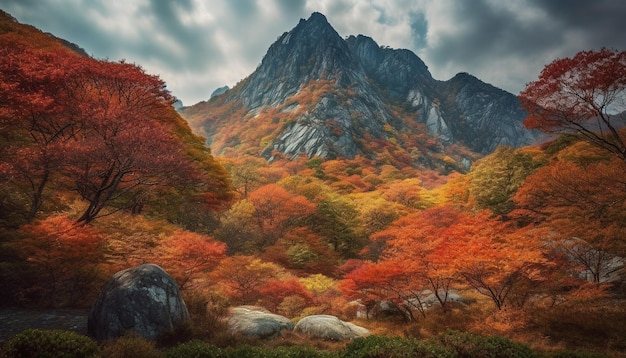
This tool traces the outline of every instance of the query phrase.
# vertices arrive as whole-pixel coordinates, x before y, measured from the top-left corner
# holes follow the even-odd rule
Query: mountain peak
[[[308,19],[301,19],[297,26],[296,26],[289,32],[284,34],[283,36],[289,34],[293,35],[298,33],[302,35],[306,35],[309,39],[318,39],[330,36],[331,37],[339,37],[335,30],[324,15],[318,12],[313,12]]]
[[[327,18],[322,13],[318,12],[313,12],[307,21],[312,22],[319,22],[328,23]]]
[[[298,29],[308,28],[309,30],[314,27],[322,27],[326,26],[332,28],[326,17],[322,14],[318,12],[313,12],[308,19],[301,18],[297,26],[291,31]]]
[[[500,91],[468,74],[460,74],[447,81],[435,80],[422,60],[410,50],[379,46],[372,38],[362,35],[341,38],[322,13],[314,12],[307,20],[303,19],[291,30],[282,34],[270,47],[256,70],[233,89],[208,104],[209,108],[227,115],[217,115],[207,122],[207,111],[202,119],[208,140],[216,145],[215,152],[220,153],[225,149],[261,155],[270,160],[277,151],[293,159],[301,154],[328,158],[364,156],[370,158],[392,155],[407,165],[423,165],[433,167],[441,165],[447,147],[457,143],[476,153],[486,154],[499,145],[525,145],[533,139],[521,125],[523,115],[514,95]],[[456,168],[467,168],[468,156],[456,154]]]
[[[350,82],[348,73],[361,67],[352,54],[347,44],[327,21],[325,16],[319,13],[313,13],[308,20],[303,20],[290,31],[281,35],[275,43],[271,45],[256,71],[247,79],[247,83],[240,93],[245,105],[252,109],[258,108],[265,105],[278,105],[288,97],[295,94],[301,87],[313,80],[326,80],[335,79],[341,83]]]

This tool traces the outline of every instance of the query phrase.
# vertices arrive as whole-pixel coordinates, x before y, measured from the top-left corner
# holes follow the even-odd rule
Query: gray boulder
[[[294,326],[293,322],[284,316],[273,314],[262,308],[239,306],[231,309],[228,321],[228,328],[231,333],[239,333],[245,336],[256,336],[260,338],[273,338],[279,336],[282,330],[293,330]]]
[[[147,339],[155,339],[164,333],[173,330],[175,326],[189,319],[189,314],[182,298],[177,284],[171,276],[158,266],[153,264],[145,264],[118,272],[111,277],[104,286],[92,308],[88,318],[88,334],[99,340],[107,340],[119,337],[132,330]]]
[[[424,308],[441,305],[439,301],[435,295],[431,290],[426,290],[421,293],[424,297],[421,301]],[[447,294],[446,302],[452,302],[463,303],[463,298],[456,292],[451,290]],[[442,301],[445,296],[445,292],[440,292],[440,296],[442,299]]]
[[[356,338],[368,336],[371,333],[366,328],[347,322],[345,322],[334,316],[328,315],[313,315],[302,318],[295,326],[294,331],[303,333],[315,338],[319,338],[327,340],[338,341],[350,340]]]

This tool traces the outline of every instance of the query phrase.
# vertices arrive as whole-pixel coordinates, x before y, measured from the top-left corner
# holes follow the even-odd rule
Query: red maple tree
[[[519,95],[523,108],[529,111],[524,123],[527,127],[539,129],[548,133],[574,133],[580,135],[588,141],[604,149],[626,161],[626,147],[624,133],[619,130],[626,122],[624,112],[626,108],[626,51],[617,51],[604,48],[599,51],[583,51],[570,58],[557,59],[544,68],[536,81],[529,83]]]

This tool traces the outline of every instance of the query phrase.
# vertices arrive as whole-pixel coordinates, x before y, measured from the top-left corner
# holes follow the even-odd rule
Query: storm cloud
[[[626,9],[626,2],[619,0],[471,0],[261,0],[49,0],[3,0],[0,7],[20,21],[75,43],[97,58],[122,59],[139,64],[149,73],[158,75],[166,81],[171,91],[187,105],[206,100],[214,89],[225,85],[232,86],[252,73],[271,44],[283,33],[292,29],[301,18],[308,18],[314,10],[323,13],[341,36],[363,34],[371,37],[382,46],[410,49],[422,58],[435,78],[445,81],[459,72],[468,72],[485,81],[515,94],[522,90],[526,83],[536,79],[542,68],[556,58],[569,57],[583,50],[595,50],[605,47],[626,51],[626,38],[622,30]]]

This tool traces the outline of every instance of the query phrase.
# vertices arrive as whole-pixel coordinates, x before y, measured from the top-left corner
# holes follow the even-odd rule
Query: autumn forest
[[[475,154],[470,170],[451,166],[441,170],[413,166],[405,155],[390,153],[383,142],[371,144],[376,156],[329,159],[302,156],[290,159],[275,152],[272,161],[234,151],[216,157],[171,105],[176,100],[159,77],[146,73],[139,64],[93,59],[30,27],[4,20],[0,22],[0,305],[7,307],[50,308],[91,306],[105,281],[117,271],[145,263],[157,263],[177,281],[192,315],[212,329],[194,327],[190,336],[220,345],[232,344],[216,317],[232,306],[255,305],[294,320],[312,314],[328,314],[359,323],[376,335],[424,339],[452,330],[487,336],[502,336],[541,351],[578,350],[614,355],[626,351],[626,287],[623,270],[626,253],[626,90],[626,53],[612,50],[582,51],[573,58],[554,60],[518,97],[527,113],[526,127],[547,133],[545,142],[521,148],[500,147],[486,157]],[[260,141],[279,124],[268,121],[267,127],[257,126]]]

